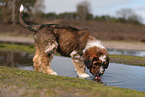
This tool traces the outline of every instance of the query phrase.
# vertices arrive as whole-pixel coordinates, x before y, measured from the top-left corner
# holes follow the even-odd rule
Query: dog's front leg
[[[85,67],[83,59],[83,57],[76,53],[78,52],[74,51],[70,54],[70,55],[72,59],[74,65],[76,69],[75,70],[77,71],[77,75],[81,78],[85,78],[90,77],[89,75],[85,73]]]

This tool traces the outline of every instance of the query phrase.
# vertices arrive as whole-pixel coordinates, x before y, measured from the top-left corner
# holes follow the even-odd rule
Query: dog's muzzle
[[[105,71],[104,67],[102,66],[101,66],[97,74],[95,75],[93,76],[95,76],[95,80],[100,80],[101,79],[101,75],[103,75]]]

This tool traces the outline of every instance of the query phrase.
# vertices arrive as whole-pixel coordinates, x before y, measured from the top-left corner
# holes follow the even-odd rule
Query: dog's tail
[[[26,23],[25,22],[23,18],[24,5],[23,7],[22,3],[21,6],[19,10],[20,11],[19,16],[19,21],[22,26],[26,28],[27,28],[32,31],[37,32],[40,27],[40,25],[30,25]]]

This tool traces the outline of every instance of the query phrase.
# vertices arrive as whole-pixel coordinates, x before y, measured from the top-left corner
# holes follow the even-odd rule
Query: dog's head
[[[84,62],[88,69],[89,69],[90,73],[92,73],[96,79],[100,79],[100,76],[103,75],[104,71],[105,73],[105,69],[107,69],[109,65],[109,59],[107,50],[104,48],[105,49],[96,47],[92,47],[87,50],[86,51],[84,55]]]

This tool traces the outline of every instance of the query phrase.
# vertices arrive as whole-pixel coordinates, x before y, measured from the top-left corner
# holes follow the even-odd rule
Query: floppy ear
[[[109,65],[110,58],[108,56],[107,59],[104,65],[104,68],[107,69]]]
[[[92,55],[92,53],[91,53],[87,50],[84,55],[84,62],[88,69],[90,68],[93,62],[94,57]]]
[[[87,58],[87,59],[84,60],[84,62],[88,69],[91,67],[92,61]]]

